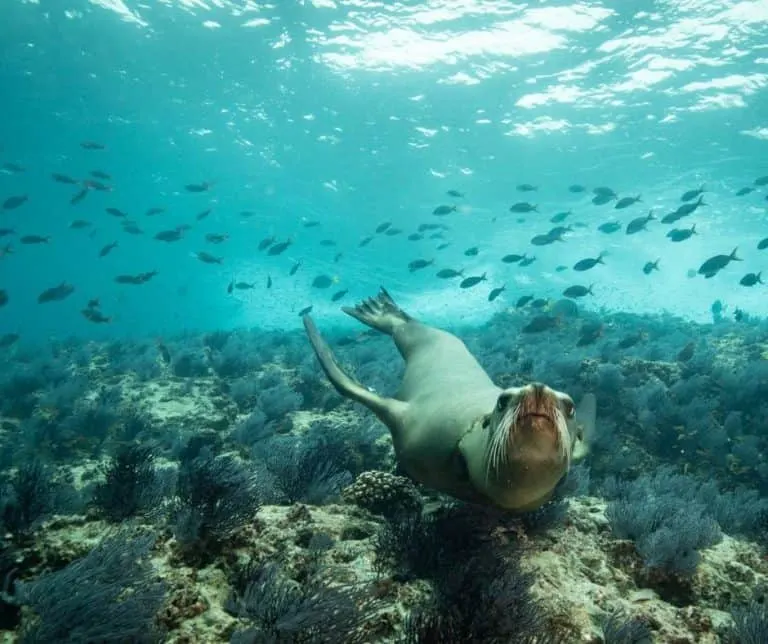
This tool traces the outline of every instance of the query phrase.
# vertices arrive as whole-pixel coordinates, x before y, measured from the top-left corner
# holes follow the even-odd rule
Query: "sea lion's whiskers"
[[[507,409],[502,417],[497,424],[489,446],[489,452],[486,470],[486,483],[490,480],[491,469],[496,476],[500,473],[501,469],[507,465],[508,461],[510,442],[514,440],[512,430],[516,425],[520,409],[519,404],[513,407]]]
[[[565,416],[559,407],[556,407],[554,411],[555,423],[557,434],[557,440],[560,457],[565,461],[567,467],[570,467],[572,452],[572,448],[569,431],[567,425],[567,421]]]

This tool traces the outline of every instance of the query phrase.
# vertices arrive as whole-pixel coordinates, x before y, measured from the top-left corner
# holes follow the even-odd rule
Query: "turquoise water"
[[[18,233],[2,239],[14,252],[0,259],[0,281],[10,297],[0,317],[0,333],[19,332],[26,338],[139,336],[235,326],[298,327],[297,311],[311,304],[318,316],[344,321],[337,309],[386,286],[405,308],[433,321],[483,321],[527,293],[555,298],[571,284],[596,284],[587,306],[639,312],[667,311],[705,321],[715,298],[759,316],[768,312],[762,286],[740,287],[741,276],[768,268],[756,242],[768,235],[766,186],[739,198],[734,193],[768,173],[768,2],[723,2],[519,3],[497,2],[280,2],[65,0],[59,2],[6,0],[0,23],[2,105],[0,162],[10,164],[0,176],[0,199],[28,194],[28,202],[0,213],[0,225]],[[704,185],[706,207],[678,223],[700,233],[679,244],[664,237],[671,227],[654,221],[646,233],[604,235],[596,227],[613,218],[624,224],[653,208],[659,218],[679,205],[681,193]],[[586,224],[551,246],[532,248],[531,236],[549,231],[551,215],[571,208],[570,221]],[[79,205],[68,203],[81,186],[52,181],[55,172],[83,181],[93,169],[109,174],[110,193],[91,190]],[[711,280],[686,275],[710,256],[737,247],[741,258]],[[590,203],[595,186],[609,186],[622,196],[642,195],[642,202],[622,210]],[[435,250],[441,240],[408,241],[419,223],[447,223],[446,250]],[[434,276],[444,266],[489,277],[472,290]],[[554,269],[606,251],[605,265],[580,274]],[[39,293],[64,281],[76,287],[64,301],[38,304]],[[141,286],[115,284],[115,276],[157,270],[159,275]],[[95,297],[111,324],[93,325],[80,312]],[[398,236],[379,235],[362,249],[358,243],[386,220],[405,232]],[[156,232],[190,224],[181,242],[167,244],[153,239]],[[281,256],[257,250],[262,238],[294,241]],[[500,263],[503,254],[526,252],[538,258],[529,268]],[[128,234],[106,208],[122,209],[145,234]],[[515,215],[508,208],[519,200],[538,204],[538,213]],[[322,291],[310,286],[318,273],[335,277],[338,285]],[[203,264],[191,254],[203,250],[224,258],[221,265]],[[257,289],[226,293],[232,279],[256,283]],[[51,236],[49,244],[21,245],[19,235]],[[411,274],[409,261],[435,258],[435,266]],[[437,205],[457,203],[458,211],[442,218],[431,214]],[[205,241],[206,233],[228,233],[229,240],[217,246]],[[184,185],[209,181],[214,185],[203,193],[189,193]],[[659,257],[661,271],[645,276],[642,265]],[[488,291],[504,283],[508,291],[489,304]],[[102,259],[98,250],[116,240],[119,247]],[[75,218],[91,222],[89,229],[70,229]],[[539,186],[535,193],[515,190],[523,182]],[[350,289],[341,302],[330,302],[333,292]],[[84,150],[83,141],[99,142],[104,150]],[[588,187],[582,195],[567,191],[571,183]],[[162,215],[145,216],[151,207],[166,208]],[[470,246],[479,246],[477,257],[463,255]],[[297,260],[303,264],[293,277],[288,271]],[[210,208],[210,216],[198,222],[195,215]]]

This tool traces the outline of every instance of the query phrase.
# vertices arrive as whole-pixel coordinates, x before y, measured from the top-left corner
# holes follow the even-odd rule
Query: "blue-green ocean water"
[[[570,284],[596,284],[587,306],[641,312],[663,311],[707,321],[715,298],[759,316],[768,313],[764,286],[740,287],[743,274],[768,269],[768,252],[755,247],[768,234],[766,186],[738,198],[735,193],[768,173],[768,2],[702,0],[595,2],[432,1],[428,2],[318,1],[257,3],[220,0],[5,0],[0,11],[0,162],[11,165],[0,176],[0,199],[28,194],[28,201],[16,209],[0,211],[0,225],[18,233],[0,240],[14,251],[0,259],[0,285],[10,296],[0,315],[0,332],[18,332],[27,338],[137,336],[236,326],[298,327],[298,310],[312,303],[316,314],[343,322],[337,306],[370,295],[383,283],[405,308],[434,321],[482,321],[527,293],[556,298]],[[679,244],[664,237],[671,227],[652,221],[647,233],[604,235],[596,227],[612,218],[624,224],[653,208],[659,217],[679,206],[682,192],[704,185],[707,206],[679,223],[700,233]],[[90,191],[78,206],[68,203],[80,187],[52,181],[52,172],[84,180],[93,169],[110,174],[111,192]],[[552,214],[571,209],[571,221],[583,222],[560,243],[534,249],[530,237],[548,231]],[[736,248],[743,259],[709,280],[686,275],[711,255]],[[623,211],[590,203],[595,186],[609,186],[622,196],[642,195],[642,201]],[[468,276],[487,273],[489,281],[469,290],[434,276],[440,267],[464,268]],[[449,247],[437,252],[438,240],[408,241],[419,223],[447,223]],[[38,305],[39,292],[66,280],[76,291],[64,301]],[[584,274],[554,269],[605,251],[605,263]],[[98,326],[86,321],[80,311],[94,297],[112,323]],[[286,253],[272,257],[257,248],[263,237],[294,240]],[[156,270],[159,275],[142,286],[117,285],[114,276]],[[105,208],[123,209],[145,234],[131,236]],[[152,238],[159,231],[190,224],[181,242],[167,245]],[[379,235],[365,248],[358,244],[385,220],[405,232],[398,236]],[[520,252],[538,257],[530,267],[502,264],[500,256]],[[540,212],[522,216],[509,213],[511,204],[529,199]],[[336,277],[338,285],[324,291],[310,287],[318,273]],[[192,254],[202,249],[224,258],[221,265],[203,264]],[[29,234],[51,236],[48,245],[19,244],[18,237]],[[437,260],[432,267],[411,274],[407,263],[418,258]],[[257,283],[255,290],[226,293],[232,279]],[[459,211],[440,219],[431,214],[435,206],[456,203]],[[230,239],[217,247],[205,242],[205,233],[229,233]],[[493,303],[486,301],[489,289],[506,283],[507,292]],[[642,265],[659,257],[661,271],[645,276]],[[189,193],[185,184],[214,182],[207,192]],[[119,247],[101,259],[99,249],[116,240]],[[93,224],[83,231],[69,228],[75,218]],[[332,292],[350,289],[341,303],[330,302]],[[83,141],[101,142],[103,150],[83,150]],[[522,182],[539,186],[535,193],[516,191]],[[567,191],[571,183],[588,187],[582,195]],[[165,207],[163,215],[145,216],[151,207]],[[463,255],[469,246],[479,246],[477,257]],[[199,222],[195,215],[210,207],[211,215]],[[464,199],[451,199],[448,189],[465,193]],[[287,273],[297,260],[303,264],[293,277]]]

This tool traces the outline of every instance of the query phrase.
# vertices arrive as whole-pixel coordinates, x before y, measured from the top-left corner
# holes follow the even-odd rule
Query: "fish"
[[[155,234],[154,239],[165,242],[169,243],[178,241],[182,238],[183,230],[180,226],[174,229],[162,231]]]
[[[270,256],[276,256],[281,254],[292,244],[292,240],[290,239],[275,244],[270,247],[267,253]]]
[[[757,249],[759,250],[763,250],[767,248],[768,248],[768,237],[766,237],[759,241],[757,245]]]
[[[696,346],[694,342],[690,340],[685,346],[676,356],[677,361],[682,362],[687,362],[694,356]]]
[[[239,290],[252,290],[257,286],[253,283],[243,282],[244,281],[233,282],[233,288]]]
[[[472,276],[464,278],[460,283],[459,287],[463,289],[471,288],[482,282],[487,280],[486,273],[481,274],[483,275],[477,276]]]
[[[303,308],[299,311],[298,316],[302,317],[309,314],[313,309],[313,305],[309,305],[309,306]]]
[[[10,174],[17,174],[25,172],[25,168],[18,164],[11,162],[5,162],[2,166],[2,170]]]
[[[699,274],[707,277],[711,277],[724,268],[732,261],[742,261],[737,255],[738,247],[735,247],[729,255],[721,254],[710,257],[701,265],[697,272]]]
[[[217,244],[221,244],[229,239],[229,235],[224,233],[207,233],[205,236],[206,241],[210,243]]]
[[[751,287],[757,284],[764,284],[761,278],[761,272],[756,273],[749,273],[744,276],[739,282],[742,286]]]
[[[337,242],[333,240],[329,239],[325,239],[320,241],[320,246],[327,247],[335,247],[337,244]]]
[[[16,333],[4,333],[0,338],[0,348],[5,349],[9,348],[15,344],[20,338],[20,334]]]
[[[479,249],[476,245],[465,250],[464,253],[465,256],[472,257],[477,256],[479,252]]]
[[[0,228],[0,237],[1,237],[9,236],[17,234],[15,230],[10,228]]]
[[[82,182],[84,187],[89,189],[93,189],[99,191],[103,191],[107,192],[112,191],[111,187],[101,182],[89,179],[87,179]]]
[[[754,180],[754,185],[759,186],[764,186],[768,185],[768,175],[766,175],[758,178]]]
[[[373,237],[372,236],[368,236],[363,238],[362,238],[358,244],[358,247],[364,247],[368,245],[373,239]]]
[[[628,349],[636,345],[647,338],[647,334],[643,331],[639,331],[639,332],[627,335],[623,338],[617,343],[617,347],[621,349]]]
[[[61,284],[44,290],[38,295],[37,302],[41,304],[56,301],[60,301],[65,299],[71,295],[75,291],[75,287],[63,281]]]
[[[443,223],[423,223],[419,225],[417,230],[420,232],[425,232],[435,230],[448,230],[451,228]]]
[[[204,263],[211,264],[222,264],[223,258],[215,256],[205,251],[198,251],[192,254],[199,260]]]
[[[612,189],[604,186],[600,186],[593,189],[593,194],[600,196],[608,196],[616,198],[618,196],[616,192]]]
[[[201,221],[205,219],[211,214],[212,210],[211,207],[200,212],[195,216],[195,220],[197,221]]]
[[[452,213],[457,211],[457,206],[453,205],[439,205],[433,210],[432,214],[438,216],[445,216]]]
[[[559,273],[568,270],[568,267],[564,265],[558,265],[555,269],[555,271]]]
[[[383,222],[376,227],[375,232],[379,234],[380,234],[384,232],[389,228],[391,227],[392,223],[388,221],[384,222]]]
[[[425,268],[433,264],[434,260],[417,259],[412,261],[408,264],[408,268],[410,272],[414,272],[421,269]]]
[[[527,202],[517,202],[510,207],[509,211],[513,213],[521,213],[538,212],[538,206]]]
[[[419,241],[423,239],[424,237],[425,236],[421,233],[412,233],[406,238],[410,241]]]
[[[140,285],[146,283],[159,273],[156,271],[150,271],[133,275],[129,274],[121,274],[114,278],[114,281],[119,284],[123,284]]]
[[[525,184],[520,184],[516,186],[516,189],[521,192],[531,192],[536,191],[538,190],[537,186],[531,184],[523,183]]]
[[[647,224],[656,218],[653,214],[653,210],[648,212],[647,216],[641,217],[636,218],[629,222],[626,228],[626,235],[634,234],[647,229]]]
[[[337,252],[333,259],[334,264],[335,263],[337,263],[342,259],[343,255],[341,252]]]
[[[606,255],[606,252],[602,252],[595,258],[587,258],[580,260],[573,266],[573,270],[578,271],[585,271],[590,269],[594,267],[598,264],[604,264],[603,259]]]
[[[555,316],[544,314],[545,315],[540,315],[533,318],[525,325],[521,329],[521,333],[538,333],[553,329],[560,325],[559,318]]]
[[[134,222],[128,221],[123,221],[122,224],[123,231],[127,233],[135,235],[139,235],[143,234],[143,230]]]
[[[13,210],[19,207],[25,203],[28,199],[28,195],[24,194],[25,195],[17,195],[6,198],[2,204],[2,208],[6,210]]]
[[[624,209],[638,202],[641,202],[641,196],[639,195],[635,197],[625,197],[618,200],[614,206],[615,209]]]
[[[187,184],[183,187],[189,192],[194,193],[201,193],[207,191],[211,188],[213,184],[208,182],[198,183]]]
[[[568,187],[568,191],[572,193],[577,194],[582,193],[586,191],[586,187],[582,185],[578,184],[573,184]]]
[[[677,212],[667,213],[661,220],[661,223],[665,224],[669,224],[674,223],[683,218],[683,215],[679,215]]]
[[[508,254],[503,256],[501,260],[504,263],[517,263],[527,258],[526,254]]]
[[[523,296],[518,299],[515,305],[516,308],[522,308],[526,305],[532,301],[533,301],[534,297],[533,295],[525,295],[527,296]]]
[[[118,242],[112,242],[102,247],[99,253],[99,258],[102,258],[108,255],[112,250],[118,246]]]
[[[267,275],[266,288],[269,289],[272,287],[273,283],[272,279],[270,275]]]
[[[105,209],[106,212],[111,215],[117,217],[122,218],[127,217],[127,213],[117,208],[111,207]]]
[[[488,296],[488,302],[492,302],[496,299],[506,290],[506,286],[504,284],[503,286],[494,288],[490,292]]]
[[[145,216],[154,216],[165,212],[165,208],[161,207],[151,207],[145,211]]]
[[[694,223],[690,229],[674,229],[668,232],[666,236],[673,242],[681,242],[689,238],[694,234],[697,234],[695,229],[696,225]]]
[[[549,306],[549,298],[538,298],[533,300],[530,304],[531,308],[539,309],[543,309]]]
[[[331,300],[332,302],[336,302],[340,300],[348,293],[348,289],[344,289],[337,292],[332,295]]]
[[[744,187],[740,189],[734,194],[737,196],[744,196],[753,192],[755,188],[751,187]]]
[[[599,206],[604,205],[616,199],[616,195],[599,194],[592,197],[592,203]]]
[[[289,275],[291,276],[295,275],[297,271],[298,271],[302,264],[302,260],[298,260],[300,261],[295,262],[289,271]]]
[[[321,221],[315,220],[305,220],[307,221],[303,221],[303,226],[306,228],[312,228],[320,226]]]
[[[681,197],[681,202],[687,202],[697,198],[706,190],[703,184],[700,188],[693,190],[689,190],[684,193]]]
[[[104,316],[97,308],[89,306],[81,310],[81,313],[88,321],[99,324],[100,323],[110,323],[112,319],[111,317]]]
[[[658,259],[653,262],[649,261],[644,264],[643,269],[643,274],[647,275],[651,274],[654,270],[659,271],[659,263],[660,259]]]
[[[552,244],[558,241],[562,241],[562,239],[558,237],[553,237],[548,233],[546,234],[540,234],[535,236],[531,238],[530,243],[535,246],[543,246]]]
[[[446,242],[447,243],[443,243],[437,246],[436,249],[438,251],[444,250],[450,246],[450,243]]]
[[[564,221],[572,214],[571,210],[558,213],[548,220],[552,223],[560,223]]]
[[[91,222],[84,220],[78,219],[70,222],[68,226],[71,229],[77,230],[86,228],[92,226]]]
[[[91,170],[90,172],[91,176],[95,177],[95,178],[107,181],[111,180],[112,177],[107,173],[97,169],[98,170]]]
[[[526,257],[519,262],[518,265],[522,267],[526,267],[529,266],[536,261],[536,256],[531,256],[533,257]]]
[[[465,194],[456,190],[452,189],[447,191],[447,195],[456,198],[464,198]]]
[[[396,228],[389,228],[383,233],[387,236],[395,236],[400,234],[403,232],[402,229]]]
[[[70,205],[77,205],[86,197],[89,192],[89,188],[83,188],[74,195],[70,200]]]
[[[606,234],[610,234],[619,231],[622,227],[620,223],[611,221],[600,225],[598,228],[599,231]]]
[[[25,235],[19,238],[20,243],[29,245],[44,244],[48,244],[50,240],[50,236],[46,236],[36,235]]]
[[[270,236],[270,237],[262,239],[259,244],[258,246],[258,250],[261,251],[265,250],[267,248],[272,245],[275,241],[275,237],[274,236]]]
[[[583,297],[587,295],[593,295],[592,289],[594,285],[593,284],[588,287],[581,285],[577,285],[571,286],[567,288],[563,291],[563,296],[574,299]]]
[[[687,216],[693,213],[698,207],[703,206],[709,205],[705,203],[701,195],[696,202],[690,203],[686,203],[679,206],[675,212],[679,217]]]
[[[313,281],[311,286],[314,288],[323,289],[330,287],[334,283],[334,279],[327,275],[322,274],[315,277]]]
[[[4,289],[0,289],[0,307],[5,306],[9,301],[9,297],[7,291]]]
[[[80,143],[80,147],[87,150],[105,150],[105,145],[98,142],[88,140],[90,141],[84,141]]]
[[[458,277],[463,277],[464,273],[464,270],[457,270],[449,268],[445,268],[447,269],[442,269],[436,273],[436,276],[441,279],[448,279]]]
[[[69,185],[75,185],[79,183],[78,180],[66,175],[59,173],[52,173],[51,178],[56,182]]]

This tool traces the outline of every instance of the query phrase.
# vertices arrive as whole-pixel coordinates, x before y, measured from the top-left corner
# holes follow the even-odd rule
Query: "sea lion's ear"
[[[584,396],[581,401],[575,412],[574,418],[567,423],[575,439],[572,454],[572,460],[576,462],[581,460],[587,456],[589,452],[592,441],[593,443],[596,421],[596,399],[594,394],[589,393]]]
[[[491,414],[487,414],[482,417],[481,421],[481,425],[483,429],[487,429],[489,427],[491,419]]]

